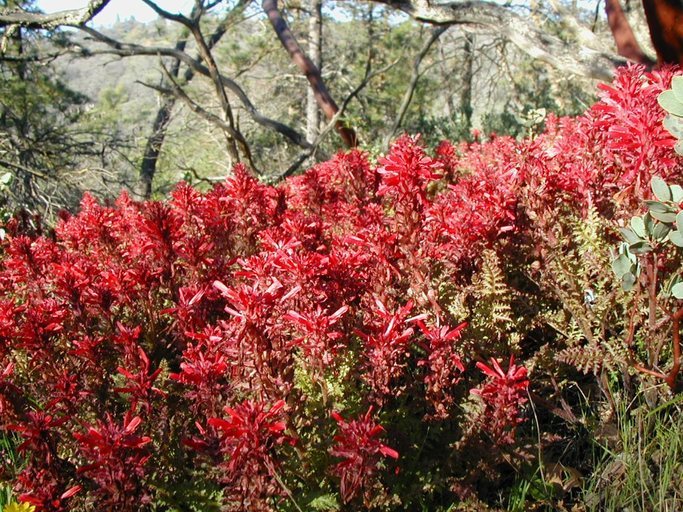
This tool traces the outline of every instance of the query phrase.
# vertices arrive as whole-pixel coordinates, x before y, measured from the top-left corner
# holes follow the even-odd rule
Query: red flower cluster
[[[264,404],[247,401],[234,408],[226,407],[227,419],[219,418],[210,418],[207,423],[219,433],[219,448],[225,462],[220,465],[223,472],[222,479],[226,485],[226,492],[231,507],[237,510],[265,510],[269,508],[265,497],[282,494],[283,489],[275,485],[275,475],[278,470],[278,464],[273,455],[273,449],[288,440],[284,433],[287,425],[281,416],[286,405],[281,399],[265,411]]]
[[[336,443],[330,450],[330,454],[343,460],[335,465],[333,472],[341,478],[340,490],[343,501],[348,502],[352,500],[360,490],[370,490],[366,487],[379,467],[382,457],[398,459],[399,455],[395,450],[381,443],[379,438],[386,431],[372,419],[372,406],[366,413],[358,419],[347,421],[338,412],[333,412],[332,416],[337,423],[339,432],[334,438]]]
[[[533,141],[517,142],[507,138],[457,147],[444,142],[432,158],[415,138],[401,137],[376,167],[361,151],[342,154],[276,187],[260,184],[238,165],[233,176],[204,194],[182,183],[167,202],[136,203],[123,194],[112,206],[84,197],[79,214],[62,218],[51,237],[21,235],[9,225],[0,263],[0,432],[11,430],[20,437],[21,468],[7,476],[23,498],[44,510],[89,509],[137,510],[156,500],[171,500],[189,510],[202,495],[222,496],[230,508],[267,510],[283,500],[335,487],[339,476],[343,501],[354,499],[362,490],[387,488],[395,477],[381,469],[382,457],[412,456],[430,431],[429,421],[463,423],[463,405],[475,383],[474,362],[490,357],[452,312],[450,290],[468,287],[483,248],[500,248],[512,236],[527,235],[531,221],[550,221],[545,213],[567,198],[577,211],[589,205],[625,205],[612,197],[618,188],[637,177],[632,193],[654,172],[667,177],[682,170],[668,149],[671,141],[659,126],[663,113],[653,98],[671,80],[671,70],[645,76],[638,67],[622,70],[600,104],[579,120],[550,121],[548,130]],[[494,360],[493,369],[478,363],[488,380],[477,390],[486,411],[480,424],[497,443],[511,443],[523,412],[528,381],[525,368],[512,364],[506,373]],[[382,421],[397,452],[381,443]],[[179,483],[196,482],[199,490],[178,492]],[[333,440],[329,415],[334,409],[338,432]],[[448,457],[446,447],[434,457]]]
[[[487,380],[481,388],[472,389],[471,393],[480,397],[483,401],[485,406],[480,419],[484,428],[494,439],[499,444],[512,444],[515,439],[515,427],[523,421],[521,408],[527,401],[527,391],[529,384],[526,368],[514,365],[514,357],[511,357],[507,372],[503,371],[497,360],[492,358],[491,362],[492,368],[480,362],[475,365],[487,376]]]

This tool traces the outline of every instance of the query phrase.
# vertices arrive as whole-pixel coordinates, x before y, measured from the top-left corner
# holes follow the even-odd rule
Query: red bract
[[[84,463],[78,469],[78,473],[85,476],[96,484],[94,495],[98,508],[128,511],[138,510],[141,505],[149,501],[148,491],[142,484],[145,473],[145,466],[150,456],[145,448],[151,441],[150,437],[135,434],[142,422],[141,418],[128,411],[121,426],[109,417],[93,426],[87,426],[85,433],[75,433],[74,437],[77,441]]]
[[[418,366],[424,366],[428,368],[429,372],[424,379],[426,390],[426,397],[435,411],[432,417],[442,419],[448,417],[448,410],[454,401],[452,390],[462,379],[462,374],[465,370],[461,356],[458,352],[455,342],[460,339],[463,330],[467,324],[463,323],[452,329],[448,325],[428,327],[421,320],[417,324],[425,337],[424,350],[428,356],[418,362]]]
[[[417,199],[422,204],[426,204],[426,187],[429,182],[440,178],[441,174],[435,171],[441,168],[441,164],[426,155],[423,149],[418,143],[418,139],[407,136],[403,136],[394,142],[388,155],[380,159],[378,172],[381,177],[381,183],[377,193],[381,196],[388,195],[397,197],[400,203],[402,199],[411,198]]]
[[[278,464],[275,457],[275,448],[290,440],[284,433],[286,426],[284,415],[286,405],[284,401],[279,401],[266,409],[266,404],[246,401],[233,408],[226,407],[227,418],[210,418],[207,423],[218,431],[220,438],[220,449],[225,461],[221,464],[222,476],[228,487],[229,493],[226,498],[230,507],[241,510],[270,510],[269,497],[282,495],[283,490],[277,483]]]
[[[398,459],[399,453],[382,443],[380,439],[385,432],[384,428],[375,422],[372,417],[372,406],[366,413],[358,419],[346,420],[336,411],[331,414],[337,423],[338,433],[334,438],[335,444],[330,450],[330,454],[343,460],[334,466],[333,473],[341,478],[340,490],[343,501],[348,502],[354,499],[360,491],[371,491],[369,486],[380,467],[383,457]]]
[[[134,371],[121,367],[117,368],[118,373],[126,378],[126,386],[114,389],[118,392],[130,394],[131,408],[133,410],[137,409],[139,405],[148,413],[152,405],[152,400],[154,396],[164,396],[164,392],[153,386],[154,382],[161,372],[161,368],[152,371],[150,359],[141,347],[138,347],[138,357],[134,365],[138,367]]]
[[[489,434],[476,439],[489,447],[514,441],[530,384],[523,365],[478,364],[486,379],[477,387],[466,367],[495,353],[496,343],[480,343],[476,333],[498,328],[478,307],[482,250],[498,256],[501,276],[493,276],[494,301],[509,301],[515,318],[538,306],[533,271],[542,274],[553,256],[573,257],[577,250],[567,225],[590,210],[601,216],[601,226],[633,215],[654,173],[666,179],[683,175],[681,160],[672,152],[656,97],[679,71],[667,69],[647,74],[635,67],[618,70],[614,84],[603,89],[601,101],[583,116],[573,119],[548,117],[545,131],[528,141],[496,136],[488,142],[441,144],[432,158],[417,138],[401,137],[375,166],[360,150],[342,154],[276,186],[259,183],[240,165],[229,178],[204,194],[182,183],[167,202],[136,202],[123,193],[115,203],[102,205],[85,195],[78,215],[63,215],[50,238],[9,229],[0,251],[0,431],[13,431],[25,465],[2,473],[19,493],[46,510],[135,509],[156,501],[155,508],[201,509],[207,496],[225,495],[229,508],[256,510],[280,507],[283,499],[307,508],[310,497],[331,488],[330,472],[341,479],[343,499],[385,497],[395,494],[405,508],[415,508],[410,493],[424,485],[416,480],[440,467],[434,495],[446,497],[455,474],[453,460],[476,466],[469,453],[451,453],[473,439],[462,437],[460,425],[477,424]],[[330,407],[365,410],[379,404],[403,456],[430,466],[403,469],[398,483],[383,472],[382,461],[397,454],[380,441],[384,432],[370,412],[350,421],[336,414],[338,434],[330,451]],[[486,333],[491,340],[515,334],[524,353],[533,356],[550,334]],[[484,403],[482,416],[471,419],[468,388]],[[540,309],[552,309],[558,300],[543,296]],[[473,328],[464,330],[458,319],[470,317]],[[499,320],[511,324],[506,309]]]
[[[322,370],[326,366],[333,363],[335,354],[340,347],[339,339],[343,336],[342,332],[336,331],[331,329],[348,310],[348,306],[344,306],[328,316],[319,306],[312,314],[302,314],[291,310],[282,319],[286,321],[292,321],[303,335],[293,340],[294,345],[302,349],[305,360]]]
[[[391,385],[393,380],[400,376],[405,366],[407,357],[409,353],[409,343],[414,331],[411,327],[406,327],[406,322],[414,319],[407,319],[413,307],[413,303],[409,302],[395,312],[389,312],[386,307],[379,299],[375,299],[375,308],[373,312],[376,316],[370,319],[370,333],[358,332],[358,335],[364,340],[367,360],[364,379],[372,389],[378,403],[383,403],[385,395],[400,393],[401,389]]]
[[[522,414],[522,405],[527,402],[527,391],[529,384],[526,368],[514,364],[514,357],[511,357],[508,370],[504,372],[496,359],[492,358],[490,367],[480,362],[475,364],[488,378],[483,387],[471,389],[471,393],[480,397],[486,406],[480,418],[482,428],[490,434],[496,442],[503,444],[514,443],[516,426],[523,421]]]

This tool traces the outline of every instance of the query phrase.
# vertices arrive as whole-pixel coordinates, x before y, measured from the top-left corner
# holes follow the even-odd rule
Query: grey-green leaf
[[[635,244],[631,244],[629,247],[629,251],[635,254],[644,254],[648,252],[652,251],[652,248],[648,243],[644,242],[639,242]]]
[[[655,225],[653,232],[653,236],[656,240],[663,241],[667,236],[671,229],[667,224],[659,223]]]
[[[660,201],[672,201],[672,195],[668,185],[663,179],[657,176],[654,176],[651,181],[651,187],[654,194],[656,198]]]
[[[633,217],[630,222],[631,228],[636,235],[641,238],[645,238],[647,237],[644,220],[640,217]]]
[[[639,237],[632,229],[626,228],[620,228],[620,231],[625,240],[630,244],[636,243],[642,240],[642,237]]]
[[[678,230],[683,232],[683,211],[682,211],[678,213],[676,217],[676,226]]]
[[[683,282],[679,282],[673,286],[671,290],[671,294],[676,298],[682,301],[683,297]]]
[[[679,102],[683,103],[683,76],[675,76],[672,80],[672,90],[676,98]]]
[[[658,102],[663,109],[669,113],[679,117],[683,117],[683,103],[678,100],[675,94],[672,90],[668,90],[661,93],[658,97]]]
[[[674,149],[677,154],[683,156],[683,139],[681,139],[675,144]]]
[[[649,212],[643,216],[645,227],[646,232],[647,234],[651,234],[652,233],[653,225],[653,221],[652,217]]]
[[[672,199],[674,203],[679,203],[683,202],[683,187],[682,187],[678,185],[671,185],[670,187],[672,194],[673,199]]]
[[[677,230],[674,230],[669,233],[669,240],[675,245],[679,247],[683,247],[683,235],[681,231]]]
[[[622,254],[612,261],[612,269],[617,277],[621,278],[627,273],[631,271],[632,264],[628,257]]]
[[[622,288],[626,291],[630,291],[633,287],[636,282],[636,276],[631,273],[626,273],[622,278]]]
[[[667,205],[659,201],[649,200],[645,202],[650,212],[650,213],[655,212],[663,213],[670,212],[674,211]]]
[[[673,136],[679,139],[683,138],[683,118],[678,117],[670,115],[667,115],[664,120],[663,123],[664,128],[670,132]]]
[[[661,213],[659,212],[651,212],[651,213],[653,217],[661,222],[669,224],[676,222],[676,214],[672,212]]]

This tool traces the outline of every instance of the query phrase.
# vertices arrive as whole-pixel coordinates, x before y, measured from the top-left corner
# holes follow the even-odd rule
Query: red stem
[[[677,376],[680,370],[680,359],[681,355],[680,338],[680,320],[683,316],[683,308],[681,308],[672,316],[673,340],[672,339],[673,347],[673,365],[666,379],[668,385],[673,390],[675,385]]]

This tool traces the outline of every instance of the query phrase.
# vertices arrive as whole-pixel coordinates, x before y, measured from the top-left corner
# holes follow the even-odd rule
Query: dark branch
[[[566,73],[606,80],[611,80],[615,66],[626,64],[626,60],[616,55],[577,44],[566,43],[535,26],[532,21],[519,15],[506,6],[488,1],[464,1],[438,2],[434,0],[372,0],[392,7],[406,13],[416,20],[437,25],[466,25],[488,29],[505,38],[533,58],[546,63]]]
[[[4,9],[0,10],[0,26],[18,26],[26,28],[51,30],[61,26],[66,26],[79,27],[84,25],[95,16],[108,4],[109,0],[90,0],[84,8],[78,9],[60,11],[55,13],[47,14],[30,12],[22,10],[14,10]]]
[[[80,28],[96,39],[108,45],[111,50],[90,51],[90,55],[105,54],[117,55],[122,57],[137,56],[164,56],[178,59],[196,72],[207,77],[211,77],[208,68],[186,53],[168,47],[146,47],[141,45],[124,43],[115,40],[89,27]],[[310,148],[310,144],[306,141],[305,136],[286,124],[269,118],[260,113],[256,108],[240,85],[229,77],[220,74],[221,81],[226,88],[235,94],[245,109],[256,123],[279,133],[295,144],[303,148]]]
[[[314,93],[317,103],[328,120],[334,118],[339,110],[337,105],[328,90],[317,67],[303,51],[278,8],[277,0],[263,0],[262,6],[268,17],[271,24],[283,46],[289,54],[292,60],[297,66],[307,79]],[[355,147],[358,141],[355,132],[344,124],[337,115],[336,129],[348,147]]]

